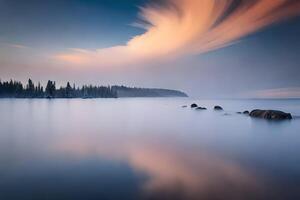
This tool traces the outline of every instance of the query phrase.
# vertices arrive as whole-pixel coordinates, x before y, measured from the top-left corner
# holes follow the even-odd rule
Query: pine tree
[[[66,96],[67,98],[71,98],[72,96],[72,87],[71,87],[69,82],[67,82],[66,91]]]
[[[35,88],[33,83],[31,79],[28,80],[27,89],[27,93],[28,97],[33,97],[34,96]]]
[[[49,81],[51,80],[48,80],[46,88],[46,94],[47,98],[54,98],[55,96],[54,97],[56,88],[55,86],[55,82]]]

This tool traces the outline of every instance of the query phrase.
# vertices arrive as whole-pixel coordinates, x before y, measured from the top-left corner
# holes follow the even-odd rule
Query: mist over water
[[[299,185],[300,181],[300,134],[300,119],[278,122],[273,122],[237,114],[235,112],[256,109],[277,109],[292,113],[293,116],[300,116],[300,100],[200,100],[188,98],[126,98],[116,99],[0,99],[0,199],[11,200],[47,199],[51,200],[70,199],[193,199],[300,199]],[[195,103],[209,109],[200,111],[181,107]],[[213,111],[213,105],[221,105],[225,111]]]

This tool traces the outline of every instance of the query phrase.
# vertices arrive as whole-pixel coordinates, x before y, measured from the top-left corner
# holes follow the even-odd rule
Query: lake
[[[245,115],[236,114],[237,111],[251,110],[256,108],[267,109],[277,109],[292,113],[293,116],[300,116],[300,100],[200,100],[188,98],[126,98],[118,99],[0,99],[0,200],[78,200],[111,199],[116,200],[147,199],[189,199],[227,200],[254,199],[300,199],[300,119],[277,122],[251,118]],[[209,109],[200,111],[182,107],[182,105],[189,105],[194,102]],[[213,105],[221,105],[225,111],[213,111]]]

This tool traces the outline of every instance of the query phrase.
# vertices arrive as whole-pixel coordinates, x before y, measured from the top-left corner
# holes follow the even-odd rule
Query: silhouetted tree
[[[56,88],[55,86],[55,82],[53,82],[49,80],[48,80],[46,88],[46,97],[49,98],[54,98],[55,96],[55,92]]]
[[[28,82],[27,87],[26,85],[27,97],[34,97],[35,88],[33,83],[31,79],[29,79]]]
[[[84,85],[80,88],[75,86],[74,83],[72,88],[68,81],[66,87],[61,87],[58,89],[56,89],[56,85],[54,81],[48,80],[45,90],[45,92],[43,86],[41,86],[40,82],[35,86],[34,82],[30,78],[24,88],[22,83],[11,79],[10,81],[0,81],[0,97],[17,98],[46,98],[44,97],[51,98],[117,98],[117,86],[112,87],[108,86],[102,86]]]
[[[71,87],[69,82],[67,82],[66,91],[66,96],[67,98],[71,98],[72,96],[72,91],[73,91],[72,87]]]

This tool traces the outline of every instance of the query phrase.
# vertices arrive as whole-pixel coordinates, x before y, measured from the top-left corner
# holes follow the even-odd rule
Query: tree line
[[[117,91],[112,88],[114,87],[106,86],[102,86],[84,85],[80,87],[76,87],[75,84],[71,85],[68,81],[65,87],[61,87],[57,88],[55,82],[50,80],[47,83],[45,88],[39,83],[35,84],[30,78],[25,86],[19,81],[11,80],[2,82],[0,79],[0,98],[117,98]]]
[[[161,97],[188,97],[186,96],[188,95],[183,92],[176,90],[165,89],[157,88],[139,88],[135,87],[117,86],[112,86],[113,91],[117,91],[118,97]]]

